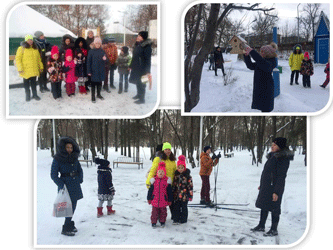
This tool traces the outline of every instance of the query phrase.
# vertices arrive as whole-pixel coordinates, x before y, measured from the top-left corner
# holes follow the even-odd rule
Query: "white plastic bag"
[[[59,190],[58,194],[54,203],[53,210],[53,216],[56,217],[72,217],[73,215],[72,204],[66,185],[64,185],[64,188],[60,190]]]

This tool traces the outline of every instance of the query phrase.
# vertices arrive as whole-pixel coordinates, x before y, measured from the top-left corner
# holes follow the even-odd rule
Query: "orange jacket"
[[[116,59],[117,61],[118,55],[117,47],[116,45],[106,44],[102,46],[102,47],[106,54],[108,58],[111,65],[116,64]]]
[[[200,170],[199,175],[203,175],[210,176],[211,172],[212,172],[213,166],[217,165],[218,161],[218,158],[217,158],[214,160],[210,157],[208,153],[202,152],[200,155],[200,163],[201,167]]]

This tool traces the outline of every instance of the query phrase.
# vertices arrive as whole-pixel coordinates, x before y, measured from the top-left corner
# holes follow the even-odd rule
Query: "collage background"
[[[23,1],[10,1],[2,4],[1,13],[1,59],[0,63],[2,83],[1,92],[2,101],[0,102],[2,113],[0,121],[1,141],[1,192],[1,209],[3,234],[1,244],[4,249],[33,249],[34,201],[34,133],[36,120],[6,120],[6,89],[5,68],[7,63],[5,59],[6,17],[9,10],[16,4]],[[333,168],[330,156],[330,147],[333,137],[333,107],[331,106],[323,113],[310,118],[310,126],[308,138],[310,142],[309,158],[310,190],[310,228],[307,236],[293,249],[311,249],[320,248],[327,249],[330,244],[333,220],[330,214],[332,201],[331,195],[333,172]],[[180,107],[181,87],[180,83],[181,71],[181,48],[180,43],[181,39],[180,24],[183,10],[194,1],[161,0],[161,48],[161,89],[160,107],[175,108]],[[229,247],[223,248],[235,248],[240,246]],[[175,248],[167,245],[166,248]]]

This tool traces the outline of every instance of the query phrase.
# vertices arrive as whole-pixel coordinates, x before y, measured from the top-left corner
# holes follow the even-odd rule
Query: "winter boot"
[[[164,228],[165,226],[165,222],[161,222],[161,228]]]
[[[207,204],[206,203],[204,199],[202,199],[201,201],[200,199],[200,204],[203,205]]]
[[[70,224],[64,224],[62,228],[62,230],[61,234],[68,236],[75,236],[75,234],[70,228]]]
[[[99,218],[103,216],[103,211],[102,213],[103,207],[97,207],[97,218]]]
[[[144,99],[140,99],[134,102],[136,104],[144,104],[145,102],[145,100]]]
[[[107,206],[107,215],[110,215],[115,213],[117,211],[113,210],[112,211],[112,206]]]
[[[104,84],[103,88],[107,93],[111,93],[111,90],[110,92],[109,88],[107,84]]]
[[[69,225],[70,232],[71,231],[75,233],[78,232],[77,227],[76,229],[74,221],[71,221]]]
[[[266,233],[262,235],[266,237],[270,237],[277,236],[278,235],[278,231],[274,229],[271,229]]]
[[[260,225],[259,225],[255,227],[250,229],[251,231],[256,232],[264,232],[265,231],[265,227]]]
[[[156,227],[156,223],[152,223],[152,228],[156,229],[157,225]]]
[[[97,98],[102,99],[100,100],[104,100],[104,99],[101,95],[101,88],[102,86],[101,85],[97,85]]]
[[[137,95],[132,98],[132,99],[137,100],[135,99],[139,99],[139,96]]]

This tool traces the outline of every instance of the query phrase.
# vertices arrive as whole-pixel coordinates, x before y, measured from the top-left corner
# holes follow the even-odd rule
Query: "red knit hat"
[[[186,157],[183,155],[181,155],[178,157],[177,166],[182,165],[183,165],[186,170]]]
[[[159,163],[158,166],[157,171],[162,170],[163,170],[166,175],[166,168],[165,161],[164,163],[163,161]]]
[[[304,53],[304,58],[310,59],[309,58],[309,53],[307,52]]]
[[[59,54],[59,50],[57,46],[52,46],[51,52],[51,56],[53,56],[55,54]]]
[[[65,58],[66,57],[70,56],[73,57],[73,53],[71,49],[67,49],[65,54]]]

